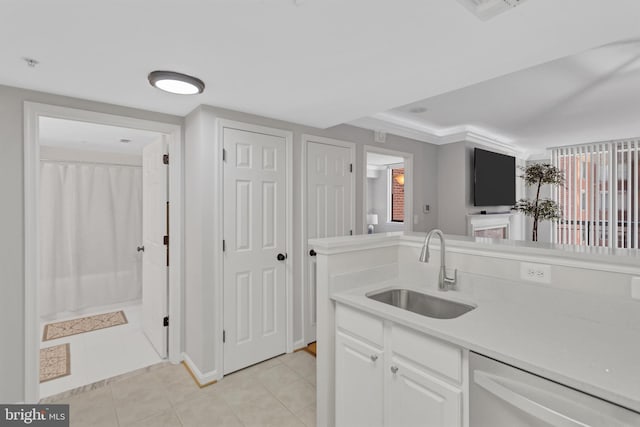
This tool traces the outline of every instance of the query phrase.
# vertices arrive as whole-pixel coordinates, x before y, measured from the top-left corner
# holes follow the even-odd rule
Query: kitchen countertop
[[[593,321],[549,312],[510,302],[494,301],[475,301],[467,295],[453,291],[446,292],[430,291],[405,285],[397,279],[334,294],[331,298],[336,301],[409,327],[530,372],[630,409],[640,413],[640,336],[637,330],[618,328]],[[426,317],[367,298],[366,293],[388,288],[406,288],[443,298],[475,305],[477,308],[455,319],[435,319]]]
[[[586,269],[590,265],[604,271],[620,272],[634,274],[640,274],[640,250],[553,244],[547,243],[451,235],[446,234],[447,252],[480,253],[484,256],[547,263],[553,265],[565,265],[572,266],[580,263]],[[421,247],[425,238],[425,233],[390,232],[367,235],[344,236],[309,240],[318,254],[329,255],[376,248],[401,245],[416,247]],[[439,242],[435,241],[430,244],[436,252],[440,250]]]

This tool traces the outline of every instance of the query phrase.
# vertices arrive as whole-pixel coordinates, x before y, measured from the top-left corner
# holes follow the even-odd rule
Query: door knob
[[[138,246],[137,249],[138,252],[144,252],[145,249],[144,246]]]
[[[279,261],[283,261],[287,259],[287,254],[285,253],[286,254],[279,253],[277,256],[277,260]]]
[[[317,255],[316,251],[312,249],[311,249],[309,253],[309,255],[313,257]]]

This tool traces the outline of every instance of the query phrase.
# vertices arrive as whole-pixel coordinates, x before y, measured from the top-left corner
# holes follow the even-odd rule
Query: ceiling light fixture
[[[203,93],[205,86],[203,81],[195,77],[171,71],[152,71],[148,77],[149,83],[153,86],[164,91],[175,94],[188,95]]]

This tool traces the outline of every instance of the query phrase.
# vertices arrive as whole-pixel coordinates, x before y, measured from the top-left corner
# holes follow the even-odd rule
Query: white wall
[[[216,211],[214,207],[213,191],[217,186],[215,162],[215,137],[214,118],[205,112],[198,110],[185,118],[185,243],[184,344],[184,351],[202,373],[212,372],[218,364],[215,355],[215,344],[213,332],[218,320],[214,308],[215,296],[214,281],[215,271],[214,261],[218,253],[215,244],[221,245],[221,238],[215,238],[214,231]]]
[[[163,122],[182,125],[183,119],[179,117],[55,95],[4,86],[0,86],[0,146],[2,150],[0,157],[0,195],[2,199],[2,208],[0,212],[0,233],[3,243],[0,248],[0,283],[2,290],[0,301],[0,396],[0,402],[18,402],[24,400],[24,350],[25,344],[24,325],[24,184],[23,151],[24,147],[23,126],[23,106],[25,101],[44,103]]]
[[[450,144],[444,145],[438,147],[438,200],[436,205],[439,219],[438,226],[444,233],[466,235],[467,196],[468,176],[465,153],[466,147],[466,142],[459,142]]]
[[[222,238],[215,235],[212,227],[215,214],[213,203],[213,192],[216,187],[214,152],[216,137],[214,126],[216,118],[221,118],[290,131],[294,134],[293,199],[293,235],[294,247],[287,250],[293,262],[294,290],[294,326],[293,333],[295,345],[303,345],[301,304],[302,300],[302,285],[301,268],[304,259],[300,236],[302,225],[300,209],[301,203],[301,140],[303,133],[356,143],[356,192],[355,196],[356,220],[354,232],[358,233],[362,230],[363,186],[357,171],[366,166],[363,162],[365,145],[374,145],[413,154],[415,163],[422,166],[415,168],[414,181],[414,209],[420,220],[415,224],[415,230],[424,231],[437,227],[437,213],[422,214],[420,206],[424,204],[436,205],[437,183],[437,150],[435,146],[401,137],[389,135],[385,144],[374,143],[372,131],[346,125],[342,125],[324,130],[208,106],[201,106],[186,118],[185,189],[186,225],[185,271],[186,277],[185,305],[186,311],[185,351],[202,372],[211,372],[217,365],[214,357],[216,344],[210,330],[201,330],[199,324],[213,328],[219,320],[211,312],[215,299],[214,287],[221,285],[213,283],[214,272],[212,262]]]
[[[367,178],[367,214],[378,214],[378,223],[374,229],[376,233],[382,232],[386,232],[387,212],[386,200],[388,192],[387,189],[387,170],[380,170],[378,176],[374,178]]]

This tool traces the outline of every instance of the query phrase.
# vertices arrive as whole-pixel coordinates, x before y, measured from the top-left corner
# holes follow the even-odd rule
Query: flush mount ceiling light
[[[171,71],[152,71],[148,77],[149,83],[153,86],[164,91],[175,94],[187,95],[198,94],[204,92],[205,85],[203,81],[195,77]]]

